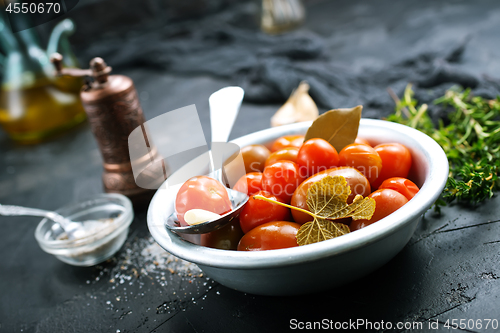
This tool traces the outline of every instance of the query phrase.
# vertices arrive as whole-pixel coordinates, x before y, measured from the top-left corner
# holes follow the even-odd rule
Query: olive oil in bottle
[[[73,126],[85,120],[86,116],[85,112],[82,106],[77,92],[60,89],[61,86],[65,87],[64,81],[76,80],[73,78],[57,78],[57,82],[51,82],[47,79],[38,79],[30,86],[19,88],[10,88],[7,86],[2,87],[0,94],[0,123],[5,132],[13,139],[22,143],[36,143],[58,132]],[[75,84],[72,82],[68,82],[68,87]],[[81,80],[77,80],[77,86],[81,84]]]
[[[3,70],[0,91],[0,125],[11,138],[21,143],[36,143],[83,121],[86,115],[80,100],[79,93],[82,83],[82,78],[63,78],[54,76],[55,69],[50,62],[46,53],[41,47],[34,29],[24,30],[14,34],[9,30],[2,16],[0,14],[0,48],[5,55],[2,59]],[[55,27],[49,49],[57,49],[60,41],[65,41],[65,35],[73,30],[72,21],[64,20]],[[69,43],[61,43],[69,53]]]

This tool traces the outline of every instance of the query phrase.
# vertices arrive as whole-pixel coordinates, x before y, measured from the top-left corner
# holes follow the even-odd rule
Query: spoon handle
[[[234,86],[230,86],[221,89],[213,93],[209,98],[212,143],[215,142],[221,142],[226,143],[228,139],[241,105],[245,91],[240,87]],[[210,160],[210,166],[213,171],[213,177],[224,184],[222,177],[222,169],[214,167],[214,162],[212,150],[209,152]]]
[[[40,209],[11,205],[0,205],[0,215],[9,216],[37,216],[46,217],[54,221],[63,225],[63,226],[67,224],[67,219],[57,213]]]
[[[239,111],[242,102],[244,91],[241,87],[232,86],[223,88],[212,94],[209,98],[210,113],[212,142],[227,142],[234,123]]]

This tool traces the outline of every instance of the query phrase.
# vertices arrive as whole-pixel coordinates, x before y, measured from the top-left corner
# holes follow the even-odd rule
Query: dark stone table
[[[374,326],[363,326],[359,331],[387,331],[406,332],[452,331],[446,325],[464,320],[469,326],[457,331],[476,332],[494,332],[494,321],[485,329],[488,319],[500,320],[500,199],[496,197],[480,207],[454,205],[444,208],[440,217],[428,211],[409,243],[395,258],[374,273],[340,288],[312,295],[289,297],[268,297],[245,294],[224,287],[205,276],[193,265],[178,261],[159,249],[150,238],[146,223],[145,211],[137,211],[126,243],[113,259],[95,267],[83,268],[66,265],[40,249],[33,237],[39,219],[26,217],[1,217],[0,250],[2,261],[0,272],[0,332],[281,332],[307,322],[320,321],[325,324],[363,320],[371,322]],[[52,209],[94,193],[102,192],[100,155],[88,125],[84,124],[64,136],[36,146],[19,146],[10,142],[4,134],[0,132],[0,203]],[[225,81],[201,75],[186,77],[140,68],[121,71],[134,79],[147,119],[193,103],[198,107],[207,140],[210,136],[208,112],[208,98],[211,93],[233,82]],[[235,138],[269,126],[269,119],[280,105],[257,105],[244,103],[231,136]],[[381,50],[381,43],[392,46],[381,31],[372,30],[382,41],[367,40],[359,44],[346,42],[345,49]],[[494,48],[490,57],[482,63],[474,61],[471,70],[484,70],[488,62],[492,64],[490,74],[499,76]],[[309,6],[309,17],[328,20],[320,4]],[[480,48],[489,49],[481,40],[497,40],[481,34],[475,42]],[[363,60],[371,63],[380,58],[375,53]],[[313,30],[320,26],[312,19],[307,25]],[[500,12],[496,11],[488,17],[492,21]],[[439,40],[438,30],[432,39],[436,44]],[[369,21],[362,29],[371,30]],[[482,320],[482,329],[477,326],[477,320]],[[404,323],[406,327],[397,327],[397,323]]]

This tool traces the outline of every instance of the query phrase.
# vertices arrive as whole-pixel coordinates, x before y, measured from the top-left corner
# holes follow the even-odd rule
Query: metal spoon
[[[225,87],[212,94],[209,99],[212,137],[212,142],[227,142],[230,133],[237,115],[239,111],[244,94],[243,88],[237,87]],[[232,204],[233,210],[214,220],[209,221],[189,226],[179,226],[175,213],[168,218],[165,225],[170,230],[180,233],[196,234],[207,233],[221,228],[230,222],[239,215],[244,205],[249,199],[247,194],[226,188],[230,200]],[[211,166],[214,171],[209,175],[223,184],[226,184],[222,179],[222,169],[214,170],[214,164],[211,150],[210,153]]]
[[[102,226],[101,222],[96,221],[74,222],[55,212],[40,209],[9,205],[0,205],[0,215],[9,216],[37,216],[49,218],[61,226],[65,233],[68,239],[76,239],[88,236],[99,230],[97,225]]]

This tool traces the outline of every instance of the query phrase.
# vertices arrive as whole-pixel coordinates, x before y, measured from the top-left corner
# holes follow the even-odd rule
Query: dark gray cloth
[[[386,90],[390,86],[399,96],[408,82],[414,83],[417,97],[423,102],[431,102],[453,84],[471,88],[479,95],[492,98],[499,93],[500,84],[496,79],[473,72],[463,64],[463,57],[470,46],[475,30],[455,30],[456,17],[470,12],[468,19],[463,21],[463,26],[476,24],[497,5],[491,1],[482,1],[468,5],[476,9],[470,10],[454,2],[441,2],[423,1],[420,8],[416,7],[414,13],[441,26],[440,33],[441,43],[422,43],[418,46],[411,45],[411,39],[425,38],[425,34],[429,34],[425,25],[411,27],[412,14],[402,11],[408,21],[398,22],[400,33],[391,35],[390,25],[395,19],[393,11],[401,10],[392,1],[378,1],[365,4],[359,1],[346,3],[336,2],[308,6],[309,11],[334,10],[343,11],[353,19],[360,17],[370,18],[372,10],[375,21],[353,27],[354,31],[344,32],[353,34],[353,38],[369,37],[374,30],[379,29],[390,38],[392,47],[384,50],[382,45],[378,57],[382,61],[375,66],[354,67],[345,59],[338,59],[335,51],[352,48],[352,63],[367,55],[353,47],[357,42],[340,33],[351,21],[341,22],[332,18],[331,24],[309,22],[299,30],[282,35],[270,36],[259,31],[255,18],[257,7],[252,3],[237,5],[199,20],[170,23],[158,30],[135,33],[131,36],[101,40],[78,52],[87,60],[93,56],[99,55],[115,68],[134,66],[156,67],[181,75],[209,74],[231,80],[245,88],[245,101],[259,103],[282,103],[302,79],[308,81],[311,87],[310,94],[323,110],[364,104],[364,117],[380,118],[392,112],[395,104]],[[493,23],[486,26],[487,31],[494,31],[500,25]],[[431,106],[431,115],[441,114],[441,110]],[[356,6],[364,8],[365,14],[355,14]]]

